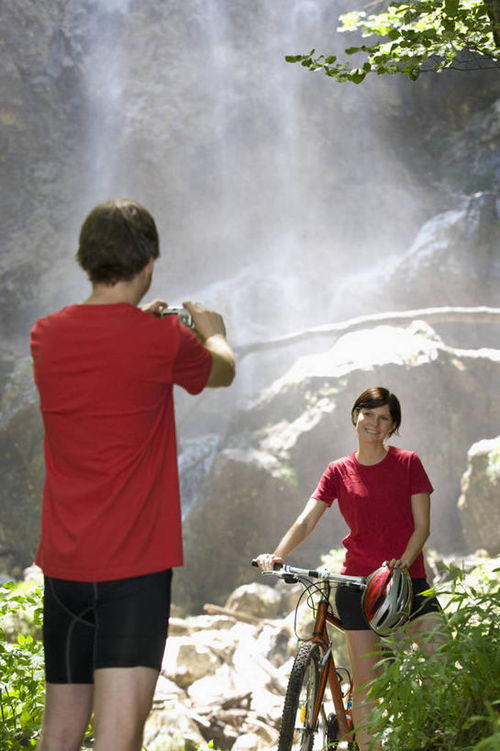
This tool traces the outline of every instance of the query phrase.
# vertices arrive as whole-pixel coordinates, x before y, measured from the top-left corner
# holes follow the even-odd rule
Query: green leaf
[[[359,68],[355,69],[353,69],[350,74],[350,79],[353,83],[358,84],[362,82],[366,76],[366,72]]]
[[[447,16],[453,18],[457,16],[460,4],[460,0],[445,0],[444,6],[444,10]]]

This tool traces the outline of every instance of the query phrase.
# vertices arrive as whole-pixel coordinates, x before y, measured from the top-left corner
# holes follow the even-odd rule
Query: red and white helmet
[[[362,597],[362,606],[365,617],[371,629],[381,636],[386,636],[406,622],[409,618],[413,596],[411,578],[406,570],[392,569],[385,565],[377,569],[366,578],[367,585]]]

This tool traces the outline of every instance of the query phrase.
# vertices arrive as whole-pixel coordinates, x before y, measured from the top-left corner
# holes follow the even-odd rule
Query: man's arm
[[[199,303],[187,301],[182,303],[192,316],[195,330],[200,337],[205,347],[210,353],[212,357],[212,365],[209,377],[206,385],[213,388],[230,386],[235,376],[235,359],[233,351],[226,339],[226,332],[224,322],[221,315],[205,308]]]

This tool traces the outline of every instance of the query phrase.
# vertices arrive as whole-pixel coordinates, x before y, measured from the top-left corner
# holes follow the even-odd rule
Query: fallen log
[[[248,614],[231,609],[208,603],[203,606],[203,608],[209,615],[223,615],[235,618],[235,619],[252,625],[259,626],[263,624],[264,619]]]

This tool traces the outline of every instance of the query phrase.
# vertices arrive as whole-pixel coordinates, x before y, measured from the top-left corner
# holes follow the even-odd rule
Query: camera
[[[170,306],[165,308],[161,311],[160,318],[169,315],[177,315],[179,318],[179,322],[185,326],[193,328],[194,326],[191,314],[184,308],[179,306]]]

